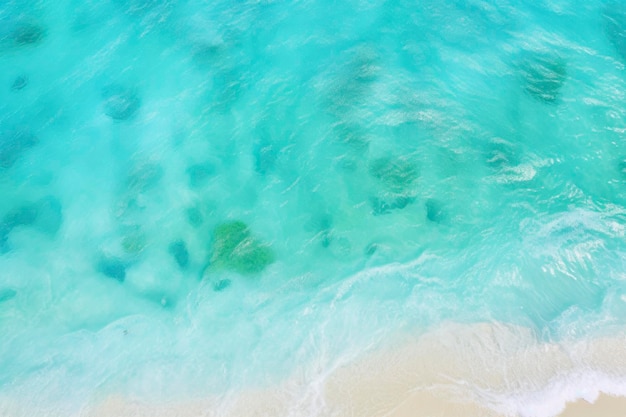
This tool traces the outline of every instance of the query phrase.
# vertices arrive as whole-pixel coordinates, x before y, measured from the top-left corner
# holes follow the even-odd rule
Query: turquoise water
[[[616,1],[366,1],[40,0],[2,1],[0,11],[0,394],[72,413],[104,392],[170,400],[275,383],[306,362],[330,368],[342,357],[359,354],[399,334],[415,334],[449,320],[465,323],[500,321],[531,328],[541,340],[585,339],[626,323],[626,4]]]

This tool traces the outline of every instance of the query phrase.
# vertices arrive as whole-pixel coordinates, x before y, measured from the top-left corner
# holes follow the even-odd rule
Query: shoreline
[[[131,402],[121,397],[112,397],[88,413],[81,413],[80,416],[99,417],[184,417],[207,416],[250,417],[299,415],[288,413],[294,409],[286,406],[278,397],[265,397],[268,393],[247,394],[245,399],[223,414],[211,406],[210,402],[199,401],[160,407],[156,407],[137,402]],[[415,393],[387,409],[383,408],[371,414],[362,414],[363,417],[375,416],[396,417],[457,417],[461,415],[475,417],[512,417],[517,415],[500,413],[475,403],[445,398],[442,394],[424,391]],[[566,404],[565,409],[554,417],[624,417],[626,413],[626,397],[616,397],[601,393],[595,401],[591,402],[582,399]],[[347,417],[357,415],[349,413],[339,413],[328,410],[329,412],[320,412],[319,416]]]
[[[382,350],[337,370],[327,381],[326,396],[332,408],[339,410],[338,416],[406,417],[431,416],[454,417],[460,415],[480,416],[565,417],[626,416],[626,340],[623,335],[562,343],[538,341],[530,330],[522,327],[487,323],[464,325],[450,323],[391,349]]]
[[[406,337],[386,347],[338,363],[334,369],[324,370],[314,364],[296,371],[292,377],[276,386],[242,390],[211,398],[207,396],[171,404],[148,402],[121,395],[94,398],[76,414],[58,409],[58,416],[95,417],[251,417],[274,416],[321,417],[453,417],[464,416],[479,417],[626,417],[626,336],[603,337],[567,343],[539,342],[528,328],[494,323],[466,324],[447,323],[418,337]],[[33,403],[19,403],[13,398],[0,395],[0,410],[9,417],[57,417],[51,410],[33,410]]]

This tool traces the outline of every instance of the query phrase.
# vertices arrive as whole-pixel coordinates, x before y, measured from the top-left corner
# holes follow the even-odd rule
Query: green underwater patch
[[[123,237],[122,242],[122,247],[125,253],[133,255],[139,254],[143,251],[147,244],[147,239],[144,233],[138,232],[133,232]]]
[[[419,171],[416,165],[412,162],[404,158],[397,158],[383,157],[374,160],[370,163],[369,170],[370,175],[377,179],[389,190],[395,192],[402,192],[411,188],[419,175]]]
[[[253,236],[249,228],[244,222],[239,221],[224,222],[215,227],[213,234],[214,246],[211,263],[214,265],[226,268],[242,274],[252,274],[261,272],[269,265],[274,262],[275,258],[274,253],[268,245]]]
[[[565,60],[556,55],[539,54],[527,60],[522,69],[522,74],[524,78],[526,91],[534,98],[539,101],[547,103],[555,103],[559,99],[561,90],[567,78],[567,66]]]

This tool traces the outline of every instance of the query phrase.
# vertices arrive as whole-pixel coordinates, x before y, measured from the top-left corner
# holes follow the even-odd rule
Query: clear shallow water
[[[14,1],[0,5],[0,332],[0,391],[19,399],[40,391],[39,401],[79,405],[101,392],[121,392],[147,398],[174,398],[272,383],[310,361],[331,368],[338,358],[357,354],[398,334],[415,333],[446,321],[497,321],[530,327],[542,340],[583,339],[625,323],[626,144],[623,139],[625,119],[626,9],[620,2],[427,1],[423,2],[268,2],[111,0],[107,1]]]

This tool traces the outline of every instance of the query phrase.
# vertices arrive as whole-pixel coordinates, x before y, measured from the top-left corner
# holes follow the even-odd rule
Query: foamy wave
[[[0,398],[0,411],[11,417],[33,415],[91,417],[132,417],[140,416],[163,417],[183,417],[201,415],[216,417],[247,417],[267,415],[297,417],[385,416],[390,417],[429,415],[436,412],[443,416],[473,415],[492,416],[548,417],[560,415],[567,403],[579,399],[594,402],[600,393],[626,397],[626,336],[622,330],[615,336],[562,342],[542,341],[528,328],[497,323],[464,324],[448,323],[416,337],[400,336],[385,347],[368,353],[356,352],[332,359],[320,354],[316,361],[302,366],[283,382],[231,390],[225,393],[177,399],[175,403],[157,399],[148,400],[101,393],[92,397],[91,406],[71,409],[67,407],[44,410],[33,403],[18,403],[11,397]]]

